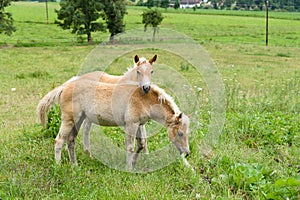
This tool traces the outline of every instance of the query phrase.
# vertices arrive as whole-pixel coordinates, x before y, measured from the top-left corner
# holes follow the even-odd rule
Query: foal
[[[87,119],[93,123],[104,126],[123,126],[126,134],[126,149],[127,155],[126,164],[129,171],[136,162],[137,156],[133,155],[134,149],[134,142],[139,126],[145,124],[150,118],[167,127],[169,138],[181,154],[189,155],[188,132],[189,134],[189,118],[181,112],[171,97],[158,87],[153,85],[150,91],[146,94],[144,93],[134,85],[128,84],[120,84],[118,85],[95,82],[81,79],[68,84],[59,95],[62,115],[62,123],[58,134],[55,140],[55,158],[58,163],[61,158],[61,152],[64,141],[67,141],[70,160],[72,164],[77,164],[75,152],[74,153],[75,140],[83,120]],[[140,145],[137,150],[137,154],[144,148]]]
[[[157,60],[157,55],[154,55],[148,62],[144,57],[140,58],[137,54],[134,57],[134,67],[130,69],[122,76],[110,75],[106,73],[101,71],[97,71],[88,73],[81,76],[77,76],[73,77],[67,81],[63,84],[55,88],[46,94],[40,101],[37,107],[37,114],[41,123],[44,128],[46,127],[47,119],[47,114],[52,106],[57,103],[57,97],[67,85],[76,80],[83,79],[91,80],[96,81],[113,84],[117,84],[126,83],[137,84],[146,94],[150,90],[151,78],[153,73],[153,69],[152,64]]]
[[[65,87],[72,82],[76,80],[84,79],[114,84],[130,83],[138,85],[142,90],[145,93],[149,92],[150,89],[151,77],[153,73],[153,69],[152,64],[157,60],[157,55],[154,55],[148,62],[144,57],[140,58],[137,54],[134,57],[134,68],[130,69],[122,76],[116,76],[110,75],[104,72],[100,71],[91,72],[81,76],[74,77],[70,79],[62,85],[55,88],[43,97],[39,103],[37,107],[37,113],[40,120],[43,126],[46,127],[47,119],[47,114],[52,106],[52,105],[57,103],[58,97]],[[91,124],[88,119],[84,121],[84,136],[83,140],[84,144],[84,148],[87,154],[91,156],[90,144],[89,139]],[[146,139],[146,130],[144,125],[141,125],[138,130],[137,135],[137,140],[142,140],[137,144],[144,146],[145,153],[148,153],[148,149]]]
[[[81,79],[85,79],[97,81],[105,83],[118,84],[124,84],[122,83],[136,84],[142,89],[143,93],[148,93],[151,88],[150,83],[151,85],[151,79],[153,72],[152,64],[156,61],[158,55],[154,55],[148,62],[144,57],[140,58],[136,55],[134,59],[135,64],[133,68],[128,70],[123,76],[118,76],[110,75],[104,72],[98,71],[89,73],[84,75],[79,78]],[[87,119],[84,122],[84,133],[83,137],[84,147],[86,153],[91,156],[90,142],[89,138],[90,136],[90,132],[92,123]],[[142,146],[146,154],[148,154],[148,150],[146,138],[146,132],[145,125],[141,125],[137,131],[136,138],[138,142],[137,144]]]

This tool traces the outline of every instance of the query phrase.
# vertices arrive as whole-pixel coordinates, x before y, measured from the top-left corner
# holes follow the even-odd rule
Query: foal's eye
[[[142,73],[139,71],[137,71],[137,74],[140,75]]]
[[[155,72],[153,70],[149,73],[153,74]]]
[[[181,131],[177,131],[179,137],[183,137],[183,133]]]

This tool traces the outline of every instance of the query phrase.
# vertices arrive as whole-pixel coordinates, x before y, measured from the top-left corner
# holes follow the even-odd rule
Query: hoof
[[[89,157],[92,157],[90,150],[86,149],[85,152]]]

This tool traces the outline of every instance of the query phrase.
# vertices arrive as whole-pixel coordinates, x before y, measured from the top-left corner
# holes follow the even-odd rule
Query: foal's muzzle
[[[143,84],[142,89],[144,93],[148,93],[150,91],[151,87],[150,85],[144,85]]]
[[[188,157],[190,153],[190,151],[186,149],[180,149],[180,155],[184,154],[184,157]]]

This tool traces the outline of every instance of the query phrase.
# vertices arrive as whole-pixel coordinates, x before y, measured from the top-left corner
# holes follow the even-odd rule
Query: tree
[[[218,9],[219,0],[211,0],[211,4],[212,4],[214,9]]]
[[[154,7],[154,0],[147,0],[146,5],[148,8]]]
[[[153,35],[153,42],[155,39],[155,35],[159,24],[162,22],[163,18],[162,13],[156,9],[152,10],[153,9],[149,9],[148,11],[143,12],[142,17],[142,22],[144,25],[145,31],[147,30],[147,26],[152,26],[154,30]]]
[[[10,0],[0,0],[0,34],[3,33],[7,35],[11,35],[16,29],[13,25],[13,19],[11,13],[7,12],[5,12],[4,8],[10,5]]]
[[[123,20],[126,13],[126,9],[125,0],[104,0],[104,11],[105,15],[104,19],[106,20],[107,27],[110,33],[110,43],[114,43],[114,37],[116,34],[124,32],[125,25],[124,24]]]
[[[238,7],[243,9],[248,10],[251,5],[253,4],[253,0],[237,0],[236,3]]]
[[[223,4],[223,8],[230,9],[231,9],[232,4],[236,3],[235,2],[235,0],[225,0]]]
[[[176,9],[180,8],[180,0],[176,0],[174,4],[174,9],[178,10]]]
[[[254,0],[254,3],[257,8],[257,9],[262,10],[262,9],[265,4],[265,0]]]
[[[160,5],[160,7],[165,8],[166,11],[169,6],[170,2],[169,0],[161,0]]]
[[[72,33],[80,35],[86,34],[88,43],[92,43],[92,32],[101,31],[105,31],[105,27],[102,22],[96,21],[104,14],[100,11],[103,11],[103,5],[100,0],[65,0],[60,2],[61,10],[55,10],[57,14],[60,21],[55,22],[64,29],[72,29]]]

